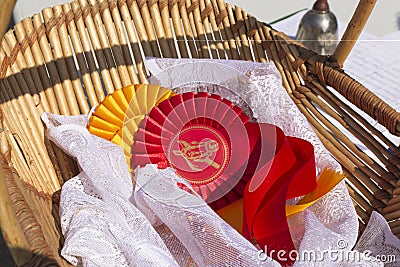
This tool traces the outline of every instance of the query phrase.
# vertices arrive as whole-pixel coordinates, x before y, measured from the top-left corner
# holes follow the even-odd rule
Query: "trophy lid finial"
[[[314,3],[313,8],[313,10],[324,12],[329,12],[329,5],[327,0],[318,0]]]

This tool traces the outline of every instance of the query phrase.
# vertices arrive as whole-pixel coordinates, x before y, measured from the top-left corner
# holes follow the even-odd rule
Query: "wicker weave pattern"
[[[57,200],[53,205],[52,198],[64,182],[75,175],[78,171],[73,160],[44,138],[44,130],[39,116],[45,111],[66,115],[86,113],[109,93],[133,83],[147,82],[144,56],[237,59],[260,62],[273,61],[282,75],[283,84],[294,101],[309,121],[324,144],[343,166],[347,173],[350,192],[355,202],[361,225],[366,223],[373,209],[381,212],[390,223],[394,233],[400,236],[400,186],[400,149],[369,124],[355,111],[332,94],[327,85],[331,86],[384,125],[394,134],[400,135],[400,114],[342,71],[337,64],[330,63],[328,58],[319,56],[260,22],[240,8],[225,3],[221,0],[88,0],[78,0],[72,3],[42,10],[42,17],[38,14],[19,23],[4,36],[0,48],[0,100],[4,118],[4,131],[1,135],[1,153],[10,155],[8,163],[0,167],[7,171],[7,164],[17,172],[3,177],[9,191],[9,198],[1,200],[11,202],[27,245],[34,253],[49,257],[48,265],[55,261],[60,265],[68,265],[59,257],[60,237],[58,230]],[[380,165],[361,151],[326,118],[316,107],[320,108],[344,126],[378,157]],[[390,147],[391,151],[386,149],[382,143]],[[10,246],[19,245],[10,241]]]

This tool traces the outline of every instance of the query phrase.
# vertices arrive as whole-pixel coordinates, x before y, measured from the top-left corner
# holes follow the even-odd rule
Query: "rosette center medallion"
[[[193,184],[201,185],[209,183],[218,178],[225,169],[230,157],[229,145],[225,137],[218,131],[204,124],[186,125],[172,140],[168,149],[168,159],[171,164],[176,170],[178,174],[186,179]]]

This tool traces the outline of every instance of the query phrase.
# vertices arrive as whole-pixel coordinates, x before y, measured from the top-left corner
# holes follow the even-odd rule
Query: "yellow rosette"
[[[131,155],[131,147],[133,143],[134,137],[140,123],[153,107],[157,106],[161,102],[168,98],[173,94],[171,90],[157,85],[145,84],[137,84],[122,88],[107,96],[96,108],[89,119],[87,127],[90,133],[110,141],[122,147],[129,167]]]

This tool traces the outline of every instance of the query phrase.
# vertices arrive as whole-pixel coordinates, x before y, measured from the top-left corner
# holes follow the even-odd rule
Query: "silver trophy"
[[[338,41],[338,25],[337,20],[334,14],[329,10],[329,6],[327,0],[317,0],[314,4],[312,9],[307,12],[303,17],[300,23],[296,36],[296,40],[301,42],[308,48],[322,55],[331,55],[334,51],[337,45]]]

